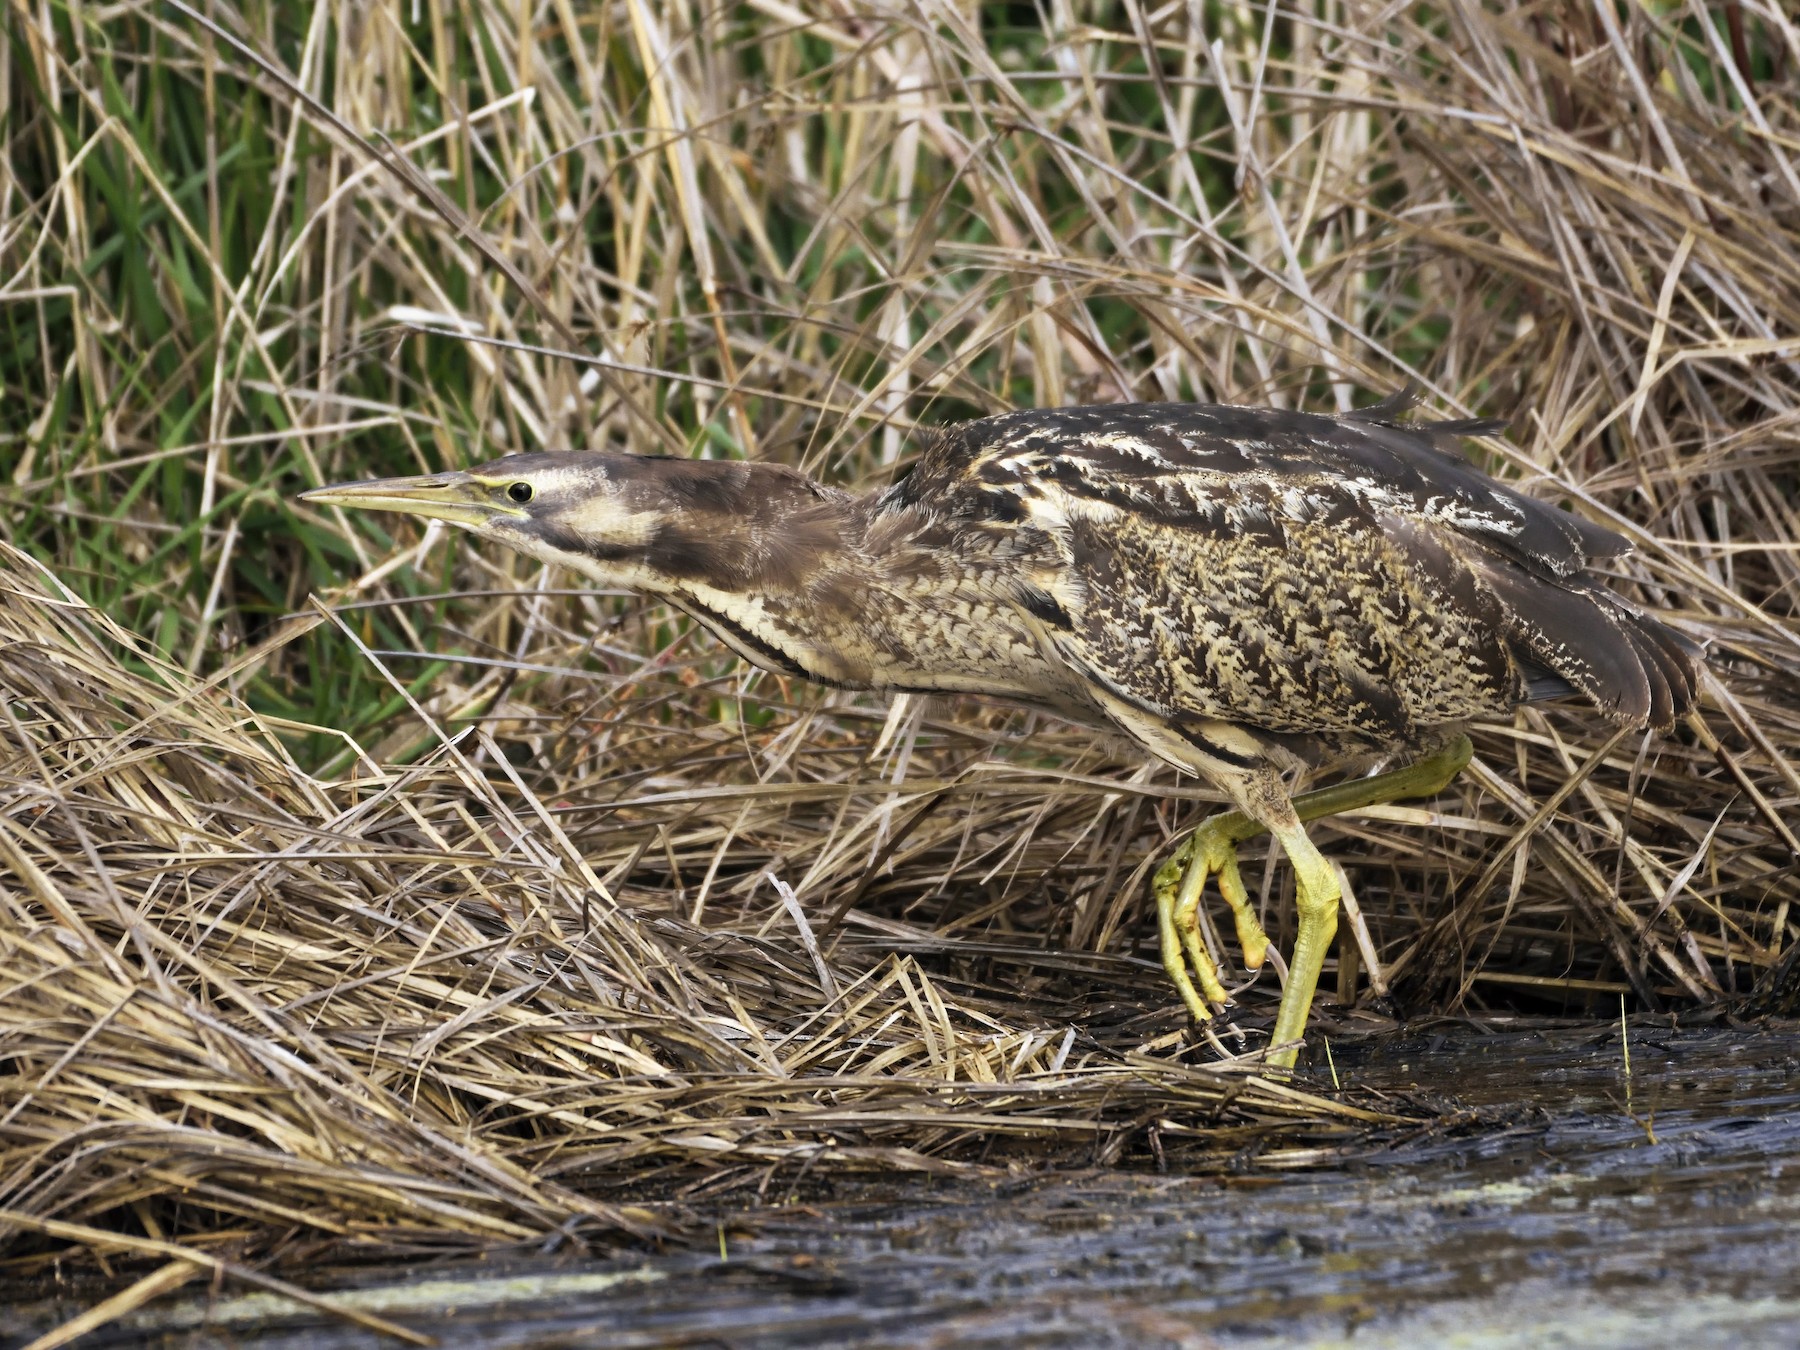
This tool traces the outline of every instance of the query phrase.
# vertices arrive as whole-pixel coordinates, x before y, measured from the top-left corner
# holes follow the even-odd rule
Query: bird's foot
[[[1229,1000],[1200,930],[1198,907],[1208,876],[1217,876],[1220,893],[1233,913],[1239,946],[1247,970],[1259,970],[1266,958],[1269,941],[1251,907],[1239,870],[1235,847],[1247,828],[1255,830],[1240,814],[1231,811],[1204,821],[1156,872],[1152,884],[1157,905],[1163,966],[1192,1015],[1201,1022],[1212,1019],[1212,1005],[1223,1005]]]

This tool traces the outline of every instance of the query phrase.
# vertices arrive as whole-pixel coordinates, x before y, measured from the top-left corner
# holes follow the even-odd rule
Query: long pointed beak
[[[316,505],[397,512],[423,518],[438,519],[474,529],[501,515],[523,514],[493,500],[491,490],[463,472],[372,480],[330,485],[300,493],[299,499]]]

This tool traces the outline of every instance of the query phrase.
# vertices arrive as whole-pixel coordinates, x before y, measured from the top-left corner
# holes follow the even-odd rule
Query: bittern
[[[1018,411],[956,426],[932,436],[909,475],[884,490],[857,497],[779,465],[588,452],[516,454],[463,472],[335,485],[302,494],[317,505],[387,510],[449,522],[605,585],[644,591],[687,613],[754,664],[840,688],[992,695],[1123,732],[1153,755],[1216,785],[1237,808],[1205,821],[1153,876],[1162,961],[1188,1010],[1203,1023],[1228,998],[1199,927],[1200,895],[1212,876],[1232,911],[1246,967],[1260,967],[1268,944],[1239,876],[1236,844],[1268,830],[1296,872],[1297,934],[1272,1035],[1272,1062],[1291,1066],[1336,927],[1341,885],[1303,827],[1306,819],[1441,790],[1468,759],[1462,725],[1535,700],[1579,696],[1620,726],[1665,725],[1693,706],[1701,651],[1690,641],[1610,591],[1591,569],[1629,550],[1619,534],[1492,480],[1454,453],[1452,437],[1498,432],[1490,422],[1402,423],[1411,391],[1339,418],[1261,408],[1164,403]],[[1288,775],[1404,754],[1416,763],[1294,797]]]

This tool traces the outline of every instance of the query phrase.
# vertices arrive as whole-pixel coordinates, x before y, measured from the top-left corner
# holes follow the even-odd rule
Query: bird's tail
[[[1503,624],[1528,681],[1528,698],[1552,697],[1573,690],[1620,725],[1666,727],[1692,710],[1697,698],[1705,650],[1654,616],[1641,612],[1591,578],[1577,578],[1553,587],[1505,568],[1487,576],[1502,604]]]

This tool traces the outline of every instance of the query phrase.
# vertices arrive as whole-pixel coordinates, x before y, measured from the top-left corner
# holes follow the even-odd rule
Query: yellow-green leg
[[[1296,939],[1280,1001],[1267,1062],[1277,1067],[1293,1067],[1325,958],[1335,938],[1342,891],[1337,876],[1307,836],[1302,825],[1297,821],[1272,831],[1294,867],[1296,875]]]
[[[1266,955],[1267,939],[1251,907],[1237,865],[1236,843],[1264,829],[1234,811],[1207,819],[1188,837],[1154,875],[1151,886],[1157,904],[1163,966],[1192,1015],[1199,1021],[1211,1020],[1210,1004],[1224,1004],[1228,998],[1199,931],[1199,901],[1208,876],[1217,876],[1221,893],[1233,911],[1239,942],[1247,968],[1259,969]],[[1241,822],[1249,827],[1242,834],[1234,833],[1233,826]]]
[[[1272,1043],[1278,1046],[1300,1039],[1323,963],[1335,933],[1339,891],[1334,872],[1305,835],[1303,822],[1387,802],[1434,795],[1448,785],[1468,762],[1472,749],[1466,736],[1460,736],[1442,750],[1405,767],[1376,776],[1348,781],[1292,798],[1290,819],[1276,822],[1273,832],[1296,869],[1297,936]],[[1251,908],[1237,865],[1236,846],[1271,827],[1239,810],[1218,814],[1203,822],[1156,872],[1151,886],[1157,903],[1163,965],[1190,1012],[1200,1021],[1211,1019],[1210,1003],[1224,1003],[1227,996],[1199,932],[1198,905],[1207,877],[1217,876],[1221,895],[1232,911],[1245,966],[1255,971],[1264,963],[1268,940]],[[1270,1063],[1291,1067],[1297,1051],[1293,1047],[1273,1053]]]

